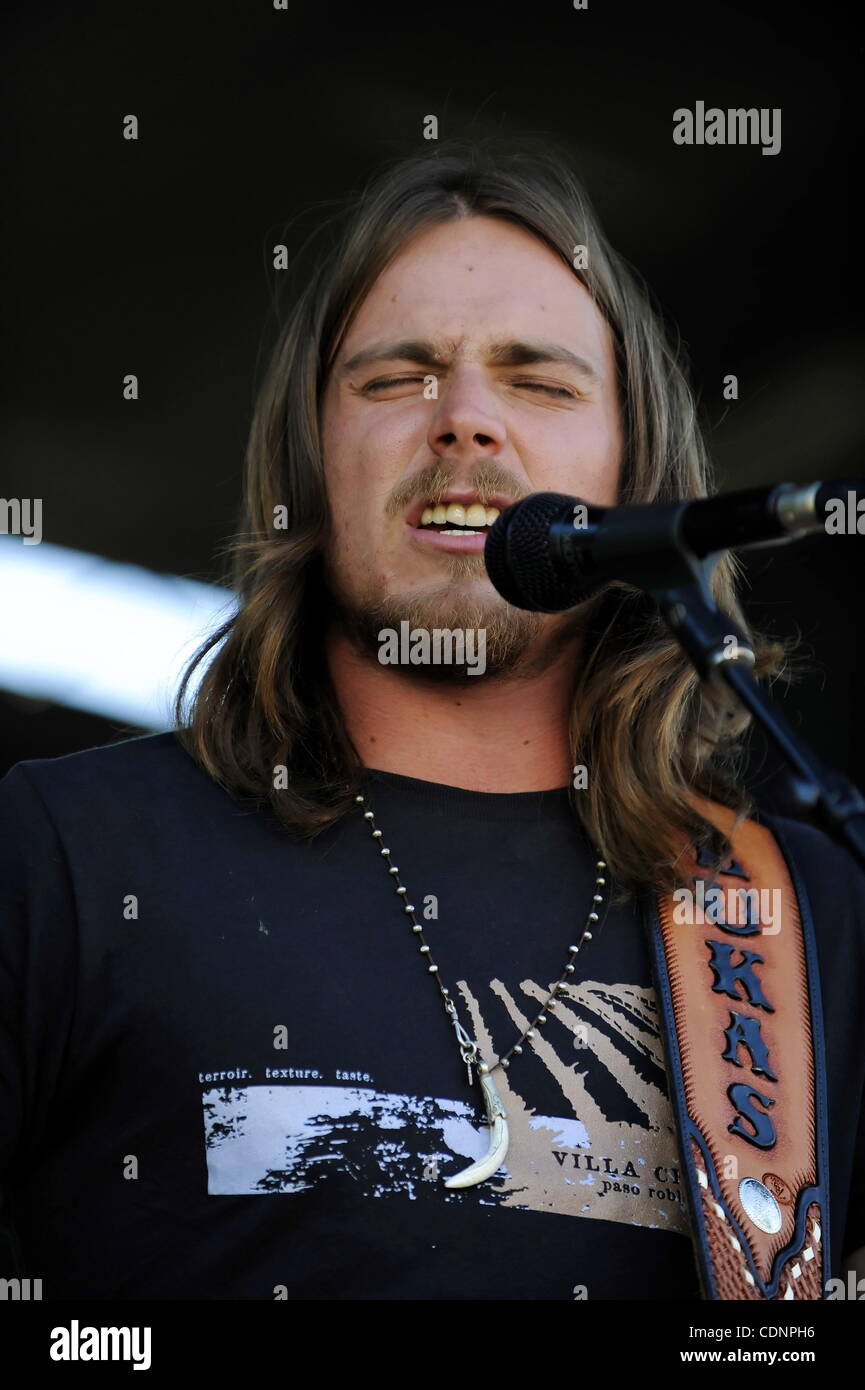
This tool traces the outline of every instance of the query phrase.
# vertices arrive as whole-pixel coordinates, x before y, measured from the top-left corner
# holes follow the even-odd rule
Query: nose
[[[506,432],[495,394],[486,379],[482,367],[466,364],[455,369],[438,401],[438,405],[431,420],[428,438],[429,447],[437,455],[476,457],[480,455],[496,456],[506,443]]]

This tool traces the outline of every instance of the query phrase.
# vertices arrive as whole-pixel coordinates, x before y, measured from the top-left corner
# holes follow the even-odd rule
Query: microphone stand
[[[652,532],[647,537],[645,512],[640,517],[642,554],[635,556],[626,534],[620,537],[629,580],[653,596],[666,623],[690,659],[703,682],[721,679],[731,688],[782,755],[791,770],[790,785],[796,804],[835,840],[849,850],[865,870],[865,800],[853,781],[837,770],[825,768],[754,679],[751,669],[756,662],[752,648],[733,622],[715,603],[708,584],[722,552],[718,551],[699,559],[684,541],[679,523],[685,504],[675,503],[652,508]],[[783,537],[765,545],[783,544],[789,538]]]

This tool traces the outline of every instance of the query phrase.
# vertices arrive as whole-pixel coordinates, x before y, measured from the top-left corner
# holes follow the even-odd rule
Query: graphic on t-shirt
[[[210,1195],[298,1193],[323,1183],[348,1181],[369,1198],[402,1194],[409,1200],[472,1201],[504,1208],[570,1214],[686,1233],[687,1221],[672,1111],[667,1094],[653,989],[583,981],[566,987],[545,1030],[531,1046],[556,1083],[563,1104],[558,1115],[536,1114],[521,1094],[519,1065],[495,1072],[495,1082],[507,1110],[510,1141],[505,1163],[492,1178],[472,1188],[447,1190],[442,1181],[487,1151],[487,1129],[476,1122],[480,1107],[469,1100],[390,1093],[369,1085],[275,1082],[209,1089],[202,1095]],[[521,984],[526,1010],[500,980],[493,980],[489,988],[519,1034],[527,1027],[549,990],[528,979]],[[474,1035],[484,1056],[497,1055],[478,1001],[463,981],[458,988]],[[607,1114],[597,1098],[599,1091],[609,1097]]]

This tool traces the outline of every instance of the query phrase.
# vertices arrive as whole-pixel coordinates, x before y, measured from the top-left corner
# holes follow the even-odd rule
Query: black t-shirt
[[[494,1077],[509,1114],[510,1148],[496,1176],[475,1187],[449,1191],[443,1183],[488,1147],[478,1089],[469,1080],[427,963],[359,808],[308,846],[290,837],[269,812],[244,810],[197,768],[170,733],[53,759],[20,763],[0,782],[0,1180],[19,1265],[0,1274],[42,1279],[44,1299],[690,1299],[699,1296],[647,949],[637,907],[603,907],[603,920],[541,1036]],[[540,1006],[586,922],[596,878],[592,852],[570,809],[567,789],[516,794],[477,793],[385,773],[369,774],[369,801],[461,1018],[488,1059],[508,1050]],[[865,876],[819,832],[784,821],[815,910],[826,1021],[835,1273],[843,1254],[865,1243],[862,1004],[865,993]]]

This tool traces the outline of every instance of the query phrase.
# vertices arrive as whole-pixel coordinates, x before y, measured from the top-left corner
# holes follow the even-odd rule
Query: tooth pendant
[[[477,1067],[490,1134],[488,1151],[486,1155],[452,1177],[446,1180],[444,1184],[449,1189],[463,1188],[478,1184],[496,1172],[504,1161],[508,1148],[509,1138],[505,1107],[492,1079],[490,1070],[486,1063],[479,1061]]]

